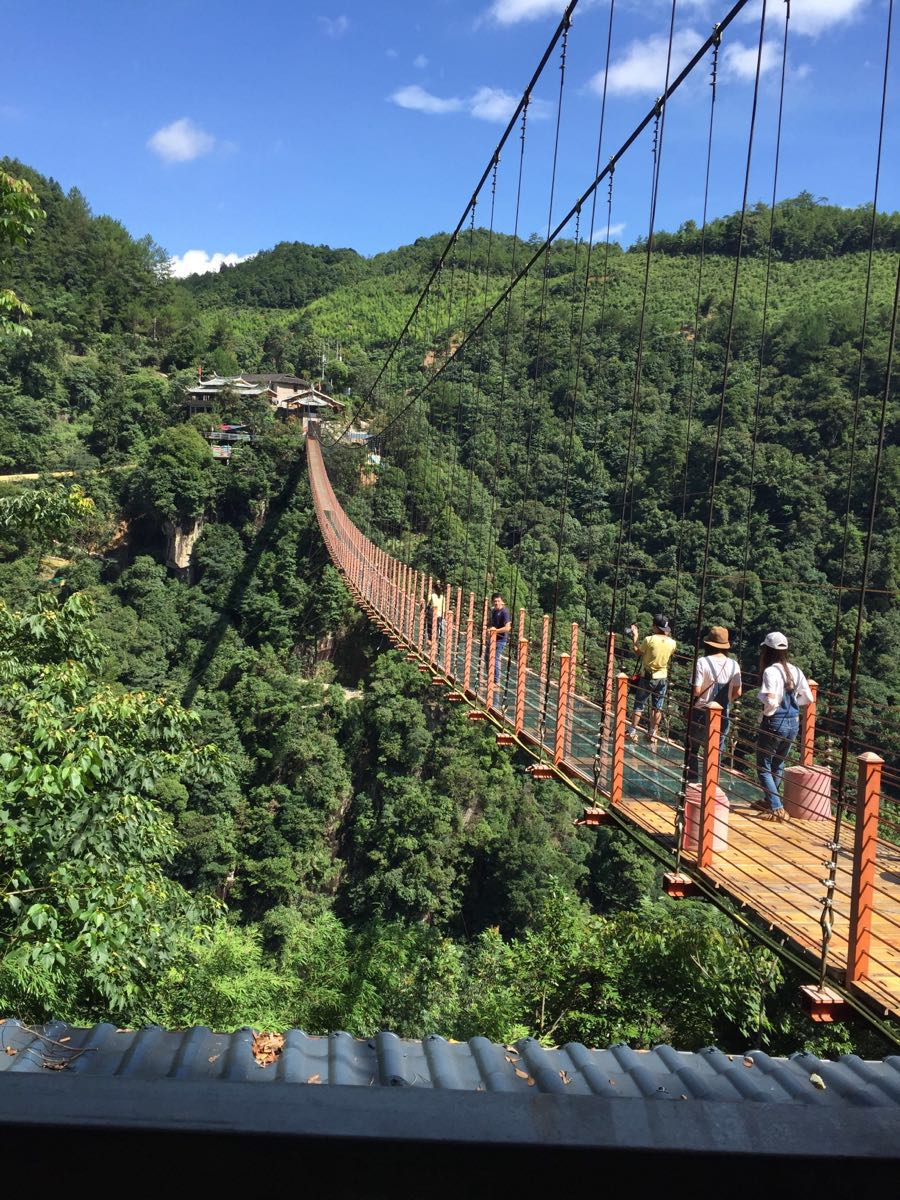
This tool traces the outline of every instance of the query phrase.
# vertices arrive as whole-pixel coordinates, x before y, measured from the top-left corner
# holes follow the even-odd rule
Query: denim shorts
[[[644,710],[649,699],[654,710],[662,711],[667,690],[668,678],[654,679],[648,676],[642,676],[638,682],[634,709],[636,713]]]

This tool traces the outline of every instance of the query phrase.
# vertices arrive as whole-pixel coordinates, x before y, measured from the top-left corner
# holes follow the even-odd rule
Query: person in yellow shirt
[[[656,740],[668,683],[668,664],[678,645],[671,635],[669,619],[663,614],[654,614],[652,632],[639,643],[637,625],[631,624],[630,629],[634,651],[641,657],[640,672],[631,723],[627,731],[629,741],[637,741],[639,727],[642,714],[648,703],[652,701],[647,736],[650,743]]]

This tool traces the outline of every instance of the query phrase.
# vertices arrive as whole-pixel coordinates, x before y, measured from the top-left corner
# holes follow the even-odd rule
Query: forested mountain
[[[334,250],[326,246],[314,246],[296,243],[280,243],[270,250],[263,251],[243,263],[225,266],[217,273],[189,276],[183,286],[202,303],[218,306],[229,305],[268,308],[289,308],[300,307],[344,284],[351,284],[366,275],[368,263],[351,249]]]
[[[46,215],[25,247],[0,248],[0,281],[32,306],[31,336],[0,338],[0,472],[78,471],[77,480],[0,483],[0,772],[5,839],[0,855],[0,1009],[26,1017],[336,1028],[473,1036],[701,1044],[842,1047],[864,1035],[841,1027],[811,1038],[776,961],[709,907],[661,899],[655,867],[618,836],[573,830],[576,799],[559,785],[535,785],[477,728],[437,702],[418,673],[374,638],[326,560],[310,505],[301,438],[261,408],[244,414],[259,435],[224,464],[211,459],[200,418],[184,421],[183,390],[198,370],[313,372],[326,352],[329,379],[355,410],[447,240],[441,234],[367,261],[351,251],[286,243],[219,274],[181,282],[166,278],[163,251],[20,164],[4,160],[0,168],[32,182]],[[415,424],[399,424],[373,488],[348,450],[330,464],[354,519],[381,543],[454,580],[483,578],[489,547],[499,542],[492,575],[506,585],[518,570],[520,601],[547,606],[561,559],[560,615],[602,630],[610,608],[609,563],[618,529],[645,254],[613,247],[589,299],[572,457],[573,496],[560,547],[558,508],[565,475],[572,364],[572,282],[586,251],[562,242],[550,256],[544,325],[537,321],[538,287],[513,306],[515,350],[504,352],[499,321],[451,371]],[[865,259],[855,243],[861,214],[823,208],[802,197],[784,207],[787,234],[771,280],[750,528],[753,578],[746,595],[748,644],[765,623],[788,625],[811,669],[827,669],[847,482]],[[675,549],[685,539],[680,620],[690,622],[733,263],[726,217],[705,263],[700,324],[694,322],[698,259],[691,229],[659,237],[648,311],[624,621],[673,604]],[[724,492],[714,542],[713,607],[726,624],[738,616],[731,573],[744,552],[765,259],[754,251],[747,260],[734,339],[736,395],[724,436]],[[478,230],[444,270],[441,306],[427,311],[387,388],[360,415],[377,427],[461,332],[468,289],[494,296],[510,276],[513,240]],[[896,703],[898,450],[893,412],[863,665],[871,736],[894,738],[887,705]],[[872,323],[863,368],[849,570],[857,571],[896,252],[897,219],[885,217],[873,269]],[[166,529],[200,533],[186,579],[164,568]],[[694,432],[681,514],[689,396]],[[530,436],[531,490],[518,483]],[[333,662],[317,663],[317,647],[335,637]],[[849,666],[845,638],[838,653],[839,686]],[[460,414],[477,431],[459,439]]]

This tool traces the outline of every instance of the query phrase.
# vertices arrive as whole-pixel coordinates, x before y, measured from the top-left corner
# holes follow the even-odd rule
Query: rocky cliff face
[[[166,537],[166,566],[189,576],[194,547],[203,529],[204,523],[202,517],[194,520],[176,523],[166,521],[163,526],[163,531]]]

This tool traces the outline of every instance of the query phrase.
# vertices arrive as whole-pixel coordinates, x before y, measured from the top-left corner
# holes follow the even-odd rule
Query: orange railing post
[[[615,664],[616,633],[610,630],[607,641],[607,651],[606,672],[604,688],[604,713],[607,714],[611,712],[613,704],[613,695]]]
[[[572,739],[573,735],[574,705],[576,678],[577,657],[579,637],[579,627],[577,623],[572,623],[571,629],[567,695],[567,722],[565,732],[564,757],[568,757],[571,753]]]
[[[617,804],[621,802],[623,794],[625,746],[625,738],[627,713],[628,675],[621,673],[616,677],[614,717],[612,745],[612,764],[610,790],[610,804]]]
[[[448,679],[451,675],[451,647],[453,630],[455,615],[452,609],[448,607],[443,619],[443,670]]]
[[[809,685],[813,697],[812,702],[804,707],[801,712],[800,761],[803,766],[812,766],[814,761],[814,746],[816,722],[817,691],[818,687],[817,682],[810,680]]]
[[[699,868],[707,868],[712,865],[716,811],[716,794],[718,786],[720,759],[720,743],[722,719],[722,706],[712,701],[706,708],[707,718],[705,755],[700,805],[700,827],[697,864]]]
[[[485,692],[486,696],[486,706],[489,711],[492,707],[495,684],[496,656],[496,646],[497,632],[496,628],[492,627],[488,631],[488,656],[486,686]]]
[[[470,591],[466,631],[465,660],[463,674],[463,692],[467,694],[470,690],[472,658],[472,646],[474,615],[474,593]]]
[[[541,648],[540,674],[541,690],[543,691],[547,681],[548,665],[548,652],[550,616],[545,614],[542,623]]]
[[[558,766],[565,756],[569,694],[570,658],[569,653],[561,653],[560,660],[558,686],[558,697],[555,728],[554,745],[554,764]]]
[[[514,731],[517,736],[521,733],[524,725],[527,672],[528,640],[522,637],[518,644],[517,675],[514,720]]]
[[[874,753],[866,752],[858,756],[857,800],[849,926],[846,978],[847,983],[857,982],[869,973],[871,933],[875,896],[876,854],[882,771],[885,759]]]

